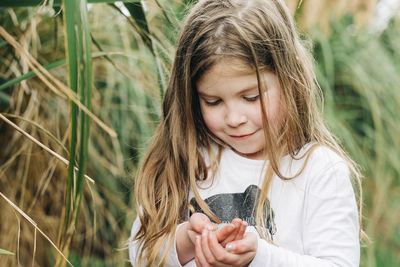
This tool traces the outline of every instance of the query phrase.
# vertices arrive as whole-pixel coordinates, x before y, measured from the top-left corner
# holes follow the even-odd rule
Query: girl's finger
[[[236,229],[235,234],[231,240],[226,240],[229,241],[225,243],[225,244],[231,241],[240,239],[242,239],[237,236],[240,234],[242,223],[244,221],[240,220],[242,219],[236,218],[231,222],[235,225]]]
[[[209,238],[209,244],[210,248],[214,255],[217,261],[211,266],[248,266],[248,265],[254,257],[256,253],[257,247],[257,237],[253,232],[254,236],[250,235],[248,238],[248,242],[255,242],[255,244],[251,245],[252,249],[247,252],[241,254],[237,254],[231,253],[220,246],[215,238],[215,234],[211,232]],[[239,242],[238,240],[234,242]],[[255,238],[253,241],[253,237]],[[239,240],[242,241],[244,240]]]
[[[223,264],[235,263],[235,259],[236,261],[237,255],[230,253],[223,248],[218,242],[218,241],[214,232],[210,232],[209,235],[208,241],[208,245],[210,250],[213,254],[213,256],[216,260],[218,263]]]
[[[241,228],[242,222],[242,220],[238,218],[236,218],[232,220],[231,224],[234,225],[235,229],[233,230],[229,236],[227,236],[221,243],[221,240],[217,238],[223,247],[225,247],[226,244],[230,242],[238,239],[238,235]]]
[[[243,238],[248,225],[248,223],[244,221],[242,221],[242,222],[237,235],[235,239],[236,240],[244,239]]]
[[[195,232],[191,230],[187,230],[187,231],[189,238],[194,245],[195,243],[196,236],[198,236],[200,235]]]
[[[191,228],[191,229],[200,234],[201,233],[203,229],[214,230],[216,229],[216,225],[210,221],[210,220],[205,214],[201,213],[195,213],[190,217],[189,221]]]
[[[235,225],[233,224],[228,224],[215,231],[216,236],[218,241],[221,242],[222,242],[232,235],[232,234],[236,229]]]
[[[234,218],[236,219],[233,219],[231,223],[237,225],[241,225],[239,224],[243,221],[239,218]]]
[[[249,252],[256,252],[256,251],[258,247],[258,242],[256,234],[251,232],[247,232],[249,233],[245,233],[243,239],[239,240],[236,240],[231,242],[226,245],[226,250],[232,253],[239,254],[241,254]]]
[[[202,233],[201,238],[201,247],[204,257],[208,264],[209,263],[214,264],[216,261],[214,256],[210,249],[209,244],[209,233],[211,233],[211,231],[204,230]]]
[[[201,246],[201,236],[196,236],[195,247],[195,261],[197,266],[200,267],[207,267],[209,266],[204,256]]]
[[[233,238],[233,240],[235,240],[237,235],[238,235],[241,226],[243,221],[239,218],[236,218],[232,220],[232,224],[236,225],[235,226],[235,234]]]

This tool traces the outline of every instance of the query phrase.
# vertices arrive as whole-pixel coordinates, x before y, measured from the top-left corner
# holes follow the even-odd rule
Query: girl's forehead
[[[216,72],[218,72],[222,74],[229,72],[230,73],[233,71],[239,73],[247,74],[250,73],[254,73],[255,71],[255,67],[244,61],[236,58],[224,58],[217,60],[206,72],[206,73],[211,71]]]
[[[225,58],[217,59],[200,77],[200,79],[208,74],[212,73],[215,75],[230,76],[241,75],[256,74],[256,67],[248,62],[241,59],[230,57]],[[266,66],[262,65],[263,66],[258,66],[258,71],[261,72],[266,71],[270,71],[274,72],[270,66]]]
[[[212,90],[216,88],[235,88],[242,91],[249,89],[258,88],[258,80],[255,68],[244,62],[239,60],[230,60],[219,60],[212,65],[196,82],[196,89],[203,93],[211,88]],[[260,74],[259,78],[263,81],[262,87],[266,86],[279,87],[279,80],[275,73],[267,68],[260,68],[259,73]]]

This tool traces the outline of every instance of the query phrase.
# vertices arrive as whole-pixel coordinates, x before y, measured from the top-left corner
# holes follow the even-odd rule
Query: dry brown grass
[[[129,230],[135,214],[130,188],[132,176],[148,135],[152,134],[160,109],[160,104],[155,63],[138,36],[120,15],[104,5],[96,5],[90,13],[93,33],[106,51],[123,51],[124,57],[112,57],[119,71],[109,61],[102,59],[94,62],[95,86],[93,93],[93,112],[99,119],[117,130],[119,139],[112,138],[99,127],[92,127],[88,171],[89,175],[96,180],[96,185],[86,185],[76,236],[73,241],[72,250],[77,251],[81,258],[97,257],[104,260],[104,265],[123,265],[127,258],[127,250],[119,251],[129,234]],[[0,119],[0,191],[28,214],[50,239],[56,241],[61,227],[66,174],[67,170],[63,164]],[[68,159],[69,139],[69,103],[67,99],[53,93],[41,79],[33,78],[16,85],[11,90],[9,107],[1,112],[16,115],[8,118],[46,146]],[[30,55],[44,65],[65,57],[61,21],[48,15],[45,7],[39,14],[34,7],[30,12],[11,9],[0,15],[0,21],[6,21],[3,26]],[[7,202],[0,198],[0,248],[15,252],[16,256],[0,255],[0,266],[32,266],[50,266],[49,256],[56,253],[47,240],[35,231],[33,226],[13,209]],[[306,29],[317,23],[328,29],[330,16],[343,14],[348,11],[355,13],[357,22],[361,25],[372,15],[376,0],[303,0],[298,18],[301,28]],[[27,72],[32,61],[29,56],[19,56],[9,45],[0,49],[0,77],[7,80]],[[159,47],[168,56],[172,56],[173,46],[163,34],[164,28],[158,26],[161,18],[159,7],[153,3],[148,5],[151,10],[149,17],[151,29],[156,36],[160,37],[163,47]],[[379,208],[374,208],[374,220],[370,227],[391,227],[381,216],[387,205],[384,197],[389,185],[381,186],[378,198],[372,200]],[[66,66],[50,70],[51,75],[66,85]],[[286,0],[294,15],[301,0]],[[369,182],[366,192],[374,192],[375,183]],[[393,214],[390,223],[400,219]],[[161,63],[167,70],[169,66],[166,61]],[[55,24],[60,28],[55,33]],[[169,13],[173,21],[178,20]],[[168,8],[165,1],[160,1]],[[50,135],[40,128],[47,130]]]

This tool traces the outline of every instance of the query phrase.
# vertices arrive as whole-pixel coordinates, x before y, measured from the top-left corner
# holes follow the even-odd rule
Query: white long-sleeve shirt
[[[298,267],[359,266],[360,253],[358,212],[354,192],[350,181],[349,170],[344,160],[327,147],[320,146],[313,151],[303,172],[296,178],[285,181],[274,175],[268,195],[270,210],[268,230],[274,245],[259,237],[256,255],[250,266],[259,267],[281,267],[294,266]],[[265,169],[265,162],[261,160],[253,160],[242,157],[230,149],[223,149],[218,170],[212,183],[209,179],[199,184],[198,188],[201,198],[205,200],[220,219],[229,223],[234,217],[240,217],[249,223],[248,231],[256,232],[254,224],[253,204],[261,187],[261,181],[264,177]],[[279,167],[282,174],[286,177],[292,177],[302,168],[306,157],[300,157],[311,147],[307,144],[299,153],[295,160],[288,156],[283,158]],[[169,253],[166,266],[180,266],[175,245]],[[130,243],[130,257],[132,261],[135,257],[137,248],[135,242]],[[140,221],[136,219],[132,228],[132,237],[140,227]],[[185,265],[185,267],[196,266],[194,259]],[[189,201],[193,198],[193,193],[189,191]],[[196,205],[193,199],[192,204]]]

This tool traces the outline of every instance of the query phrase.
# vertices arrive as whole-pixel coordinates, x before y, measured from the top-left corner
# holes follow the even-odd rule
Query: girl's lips
[[[252,134],[242,135],[230,135],[230,137],[236,140],[244,140],[248,138],[254,134],[255,133],[250,133]]]

